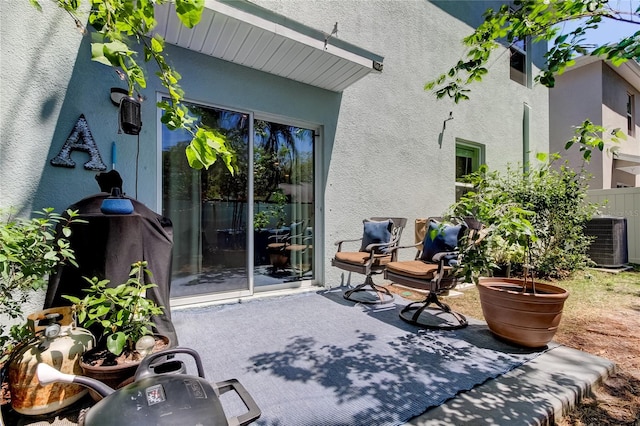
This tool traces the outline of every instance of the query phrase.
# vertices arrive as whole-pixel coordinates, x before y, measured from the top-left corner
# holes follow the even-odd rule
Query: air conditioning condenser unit
[[[592,218],[587,224],[584,234],[595,237],[590,247],[588,253],[589,257],[600,267],[614,268],[623,267],[628,261],[627,228],[627,219],[623,217],[602,216]]]

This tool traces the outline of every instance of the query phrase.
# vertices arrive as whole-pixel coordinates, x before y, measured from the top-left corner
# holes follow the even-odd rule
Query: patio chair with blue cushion
[[[453,273],[453,269],[460,260],[460,253],[458,247],[462,238],[466,238],[467,232],[467,227],[465,223],[443,223],[440,218],[416,219],[415,226],[416,245],[396,248],[418,247],[418,251],[414,260],[389,262],[386,266],[384,274],[385,278],[398,285],[428,292],[425,299],[421,301],[411,303],[402,309],[399,317],[412,324],[431,329],[459,329],[467,326],[467,320],[462,314],[455,312],[445,303],[440,300],[438,296],[446,294],[458,284],[459,278]],[[434,315],[424,311],[432,304],[441,310]]]
[[[347,271],[365,275],[365,282],[345,292],[344,298],[351,301],[370,304],[387,303],[393,301],[393,295],[385,287],[375,284],[372,278],[372,274],[382,274],[386,264],[396,260],[397,252],[393,249],[398,246],[402,232],[407,222],[406,218],[375,217],[363,220],[363,233],[362,238],[336,241],[337,251],[331,262],[333,266]],[[360,243],[359,251],[350,251],[344,250],[348,245],[355,246],[355,243]]]

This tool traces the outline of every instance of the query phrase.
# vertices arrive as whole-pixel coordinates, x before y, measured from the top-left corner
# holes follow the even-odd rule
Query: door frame
[[[312,130],[314,134],[314,225],[314,246],[313,255],[314,275],[312,279],[256,287],[254,277],[254,241],[253,234],[247,231],[247,253],[248,289],[203,294],[170,299],[171,307],[209,304],[249,298],[274,293],[290,292],[316,286],[324,275],[324,264],[323,260],[324,246],[323,207],[319,201],[324,199],[320,177],[322,156],[320,147],[323,139],[322,125],[279,115],[216,104],[199,100],[184,99],[184,102],[220,109],[224,109],[248,115],[249,119],[249,158],[253,160],[254,150],[254,120],[261,120],[270,121]],[[157,107],[157,139],[156,162],[157,166],[156,183],[156,189],[158,196],[156,200],[156,211],[163,212],[162,198],[162,140],[161,121],[162,111]],[[254,210],[253,195],[254,187],[253,178],[248,181],[247,220],[248,229],[253,229],[253,216]],[[158,102],[169,95],[163,92],[157,92],[157,98]],[[253,161],[249,161],[248,174],[253,177]]]

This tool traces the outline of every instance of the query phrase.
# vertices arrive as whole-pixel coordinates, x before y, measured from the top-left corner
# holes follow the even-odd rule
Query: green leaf
[[[121,354],[124,349],[126,342],[126,335],[122,332],[117,332],[107,337],[106,341],[107,349],[112,353],[117,356]]]
[[[42,12],[42,8],[38,1],[36,0],[30,0],[31,5],[35,7],[39,12]]]
[[[157,54],[162,52],[164,47],[164,42],[160,36],[159,35],[155,35],[151,40],[151,48],[152,52]]]
[[[626,62],[627,62],[627,58],[619,56],[615,56],[611,58],[610,59],[613,65],[617,67],[621,65]]]
[[[197,149],[191,143],[186,147],[185,152],[188,162],[191,168],[198,170],[202,169],[204,167],[204,163],[200,159]]]
[[[101,305],[96,309],[95,314],[99,317],[101,317],[107,314],[111,311],[111,308],[108,306]]]
[[[625,140],[627,139],[627,136],[625,132],[618,128],[613,130],[613,135],[617,138]]]
[[[91,54],[92,54],[91,58],[92,60],[103,64],[109,66],[113,66],[113,64],[108,60],[104,54],[104,43],[91,43]]]
[[[44,259],[51,260],[57,260],[57,253],[54,251],[50,251],[46,253],[45,252]]]
[[[78,297],[66,295],[62,295],[62,297],[72,302],[72,304],[77,305],[81,304],[80,303],[80,299]]]
[[[541,152],[536,154],[536,158],[538,161],[545,162],[548,160],[548,154],[543,152]]]
[[[188,28],[192,28],[199,23],[201,18],[204,7],[204,0],[176,0],[176,13],[182,24]]]

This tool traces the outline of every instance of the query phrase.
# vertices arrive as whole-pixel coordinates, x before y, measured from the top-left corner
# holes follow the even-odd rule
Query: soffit
[[[571,70],[580,68],[580,67],[601,61],[605,62],[609,67],[637,90],[640,91],[640,62],[633,60],[629,60],[618,66],[612,65],[610,61],[606,61],[600,57],[587,55],[576,58],[575,63],[572,67],[568,68],[566,72],[570,72]]]
[[[623,171],[632,174],[636,175],[640,175],[640,156],[625,154],[621,154],[617,153],[615,159],[615,169]]]
[[[244,66],[339,93],[371,72],[382,72],[382,57],[328,35],[247,2],[235,0],[230,2],[206,0],[201,22],[192,29],[185,28],[176,17],[174,3],[156,6],[156,18],[158,23],[154,32],[162,36],[167,43]]]

